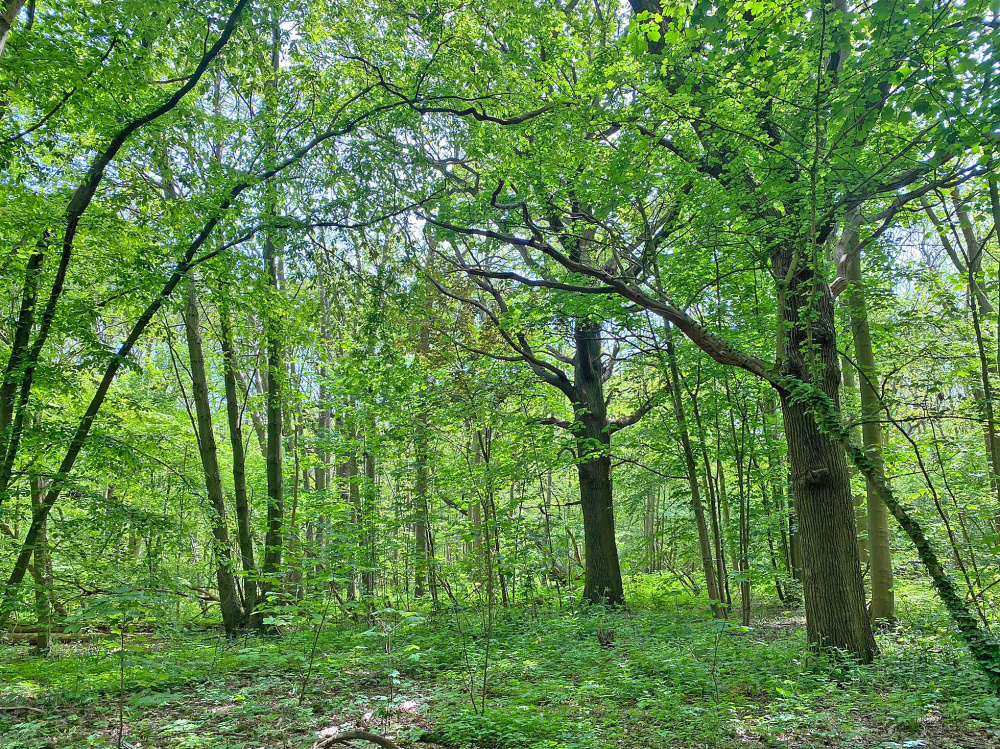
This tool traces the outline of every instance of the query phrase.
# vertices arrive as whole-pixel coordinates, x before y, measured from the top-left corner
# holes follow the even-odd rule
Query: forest
[[[599,749],[821,747],[996,749],[1000,744],[1000,2],[990,0],[381,0],[0,0],[0,748]]]

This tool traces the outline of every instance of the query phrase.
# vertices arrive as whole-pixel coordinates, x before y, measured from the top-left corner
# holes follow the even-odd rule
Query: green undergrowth
[[[576,606],[499,610],[494,624],[484,686],[483,669],[487,647],[481,612],[453,608],[413,614],[384,609],[370,620],[330,622],[321,630],[311,671],[306,679],[315,630],[307,626],[274,639],[244,638],[231,643],[199,630],[128,636],[123,654],[117,640],[58,645],[48,658],[34,657],[26,647],[0,646],[0,705],[10,709],[0,710],[0,749],[117,746],[120,709],[125,744],[140,747],[309,747],[321,729],[361,725],[397,736],[400,742],[489,749],[560,749],[609,747],[744,747],[748,746],[971,747],[992,745],[1000,727],[1000,703],[988,690],[922,586],[899,591],[904,617],[898,626],[878,632],[881,659],[871,667],[811,654],[806,647],[800,611],[769,610],[748,629],[708,618],[703,602],[648,587],[633,590],[628,612],[583,610]]]

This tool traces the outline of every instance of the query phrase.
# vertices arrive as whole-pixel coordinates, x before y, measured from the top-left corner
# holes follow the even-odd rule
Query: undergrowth
[[[136,747],[309,747],[321,729],[365,726],[409,742],[487,749],[595,749],[599,747],[811,746],[943,747],[988,745],[1000,727],[1000,701],[990,695],[947,624],[919,585],[898,595],[909,602],[900,625],[879,632],[880,660],[870,667],[809,653],[799,612],[772,609],[749,629],[711,620],[703,602],[645,585],[631,591],[629,611],[585,610],[573,605],[499,611],[483,680],[485,647],[478,611],[449,609],[417,616],[384,609],[370,620],[331,622],[321,631],[310,677],[304,682],[315,632],[307,628],[266,641],[251,636],[231,643],[197,630],[130,636],[123,654],[115,641],[58,646],[48,658],[35,657],[24,647],[0,647],[0,727],[0,749],[118,746],[118,710],[122,710],[124,744]],[[611,643],[598,642],[597,630],[615,634]]]

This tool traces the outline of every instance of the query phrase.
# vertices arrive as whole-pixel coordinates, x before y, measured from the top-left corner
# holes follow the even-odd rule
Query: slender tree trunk
[[[884,466],[881,455],[882,445],[881,425],[879,421],[880,399],[874,388],[878,378],[868,319],[867,304],[864,292],[861,258],[855,247],[849,246],[848,277],[850,284],[848,304],[855,347],[855,354],[859,371],[859,383],[861,396],[862,434],[863,445],[877,470],[884,477]],[[866,480],[868,535],[871,585],[871,606],[870,615],[872,620],[894,620],[895,616],[890,536],[886,506],[880,496],[879,487]]]
[[[51,593],[52,588],[50,556],[47,535],[47,528],[44,523],[39,535],[31,568],[31,573],[35,589],[35,611],[37,623],[37,635],[35,651],[39,654],[46,654],[50,647],[52,616]],[[32,510],[42,505],[45,490],[43,480],[36,474],[32,474],[29,479]]]
[[[48,241],[47,231],[29,257],[25,269],[19,313],[10,345],[10,352],[0,385],[0,462],[0,507],[4,503],[9,489],[21,435],[15,432],[14,413],[14,404],[31,336],[41,274]]]
[[[869,540],[869,527],[866,495],[860,494],[855,495],[854,500],[858,545],[859,559],[863,568],[870,564]],[[853,365],[846,359],[842,362],[843,384],[848,391],[858,391],[858,384]],[[863,439],[859,426],[852,429],[852,438],[860,444]],[[849,466],[850,474],[854,476],[854,466]]]
[[[719,502],[719,524],[722,531],[723,552],[729,555],[725,563],[729,565],[728,569],[738,570],[738,560],[736,556],[736,549],[730,541],[731,521],[725,471],[720,453],[716,455],[716,469],[717,491]],[[729,571],[724,578],[727,605],[732,605],[732,596],[730,586]],[[717,444],[721,451],[721,435],[718,431],[717,424]]]
[[[737,548],[734,552],[734,560],[738,574],[741,608],[741,623],[745,626],[749,626],[751,616],[749,552],[749,521],[748,514],[749,492],[746,479],[744,462],[745,458],[746,414],[741,412],[741,434],[738,438],[735,426],[735,412],[737,405],[730,389],[728,371],[725,378],[725,387],[727,399],[730,405],[729,412],[730,429],[737,480],[737,494],[739,503],[738,518],[738,539]]]
[[[699,548],[710,604],[715,618],[724,618],[725,614],[718,586],[718,579],[713,563],[712,547],[705,518],[698,479],[698,469],[688,430],[686,415],[683,403],[679,370],[673,338],[672,326],[666,321],[664,325],[665,346],[668,362],[674,412],[685,463],[685,467],[691,495],[691,504],[696,524],[699,542]]]
[[[238,593],[234,577],[227,523],[225,503],[210,404],[202,341],[196,280],[192,278],[188,283],[186,303],[183,317],[191,369],[192,391],[198,430],[197,435],[201,462],[205,477],[206,491],[211,508],[210,524],[215,543],[216,571],[223,625],[228,636],[234,636],[242,621]]]
[[[724,552],[724,545],[720,528],[721,524],[715,486],[709,458],[704,426],[701,418],[697,396],[692,396],[692,405],[700,440],[700,447],[709,502],[709,514],[711,527],[717,583],[717,591],[721,598],[724,613],[731,602],[728,598],[725,582],[726,578],[726,570]]]
[[[242,567],[245,575],[244,584],[245,619],[250,620],[257,603],[257,573],[251,528],[251,520],[246,478],[246,460],[241,415],[241,400],[237,386],[237,363],[228,311],[224,303],[220,307],[220,336],[222,352],[228,426],[233,462],[232,471],[233,475],[238,538]]]
[[[376,530],[378,507],[378,488],[376,480],[376,467],[375,458],[370,446],[366,446],[364,454],[365,486],[363,511],[364,521],[364,564],[362,574],[362,586],[364,594],[369,597],[374,595],[376,584],[376,567],[378,562],[377,551],[377,537]]]
[[[284,351],[277,310],[269,309],[264,312],[267,355],[266,428],[267,527],[261,573],[261,597],[278,589],[284,530],[283,424],[283,386],[285,379]],[[279,253],[274,241],[273,229],[265,235],[263,258],[267,273],[272,306],[276,306],[280,294],[279,275]],[[277,79],[280,57],[280,28],[277,20],[272,20],[272,49],[271,66],[274,76],[268,85],[272,90],[270,95],[276,99]],[[277,211],[276,196],[269,190],[266,209],[271,216]],[[275,147],[273,142],[269,149],[273,154]],[[277,104],[273,102],[269,105],[273,110]],[[263,626],[258,617],[257,627]]]
[[[646,550],[646,568],[647,574],[652,574],[657,571],[656,536],[656,519],[658,492],[658,487],[649,487],[646,492],[646,499],[643,520],[643,531]]]
[[[350,450],[346,461],[343,465],[343,471],[346,482],[346,497],[351,515],[352,525],[357,534],[352,540],[351,549],[352,555],[349,578],[348,593],[349,600],[355,601],[358,597],[357,583],[363,563],[363,546],[364,512],[361,499],[360,482],[357,455],[357,434],[352,426],[349,431]]]
[[[426,413],[418,414],[414,439],[415,449],[414,508],[415,521],[414,525],[416,552],[414,596],[423,597],[427,589],[429,569],[428,488],[428,442]]]

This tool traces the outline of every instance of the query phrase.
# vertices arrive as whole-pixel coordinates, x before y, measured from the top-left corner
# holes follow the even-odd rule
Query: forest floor
[[[118,639],[59,645],[44,659],[25,646],[0,645],[0,749],[119,747],[119,721],[123,748],[210,747],[271,749],[312,746],[319,736],[359,726],[395,737],[404,748],[569,749],[691,747],[908,747],[982,749],[1000,747],[1000,699],[992,697],[929,600],[903,607],[900,625],[879,633],[880,659],[874,666],[858,666],[808,654],[800,611],[772,610],[748,629],[711,621],[697,603],[681,596],[653,594],[623,613],[584,611],[575,606],[498,610],[489,644],[485,693],[482,676],[487,644],[480,611],[447,609],[433,615],[383,611],[367,621],[326,621],[317,634],[318,613],[310,624],[272,639],[245,638],[229,643],[200,631],[128,635],[124,652]]]

